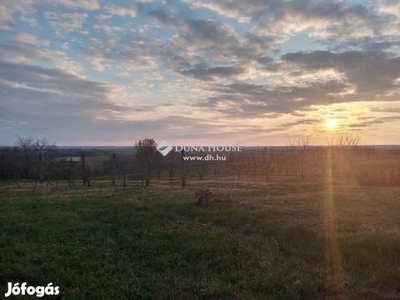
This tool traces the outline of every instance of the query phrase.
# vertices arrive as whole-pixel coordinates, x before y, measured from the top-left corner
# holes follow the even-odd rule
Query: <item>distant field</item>
[[[82,159],[81,158],[80,156],[74,156],[72,157],[60,157],[57,159],[61,160],[68,161],[72,160],[74,162],[78,162]]]
[[[218,180],[188,181],[186,189],[181,189],[178,181],[152,181],[148,189],[130,181],[126,188],[110,186],[110,181],[95,181],[91,187],[77,186],[69,188],[67,182],[59,181],[57,187],[44,184],[37,187],[33,194],[31,183],[22,182],[21,187],[5,181],[0,184],[0,294],[4,295],[8,282],[26,282],[30,285],[45,285],[50,282],[61,287],[61,299],[400,299],[400,188],[363,187],[318,179],[298,180],[294,179],[247,181],[243,178],[232,177]],[[203,205],[197,205],[193,192],[200,188],[209,188],[213,194],[213,201]]]
[[[105,160],[110,160],[110,157],[106,155],[102,155],[100,156],[89,156],[85,157],[85,161],[92,164],[96,166],[101,166]]]
[[[85,158],[85,162],[88,162],[96,166],[101,166],[105,160],[110,160],[110,156],[104,155],[99,155],[97,156],[86,156]],[[71,161],[77,162],[81,161],[81,157],[79,156],[76,156],[72,157],[61,157],[58,159],[62,159],[68,161],[71,159],[73,160]]]

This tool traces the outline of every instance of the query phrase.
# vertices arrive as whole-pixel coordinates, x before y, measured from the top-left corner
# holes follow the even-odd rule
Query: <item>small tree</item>
[[[165,165],[165,167],[169,175],[170,180],[172,180],[172,176],[176,169],[178,169],[178,161],[179,161],[176,155],[173,154],[175,153],[171,153],[168,155],[168,159]]]
[[[154,167],[157,174],[158,180],[162,179],[161,178],[161,174],[164,168],[164,163],[162,155],[161,155],[157,150],[154,155]]]
[[[186,162],[184,158],[185,156],[185,152],[183,148],[181,151],[181,178],[182,188],[184,188],[186,184],[186,182],[187,176],[190,170],[190,167],[187,161]]]
[[[141,165],[142,169],[142,174],[143,174],[145,178],[145,183],[147,187],[149,184],[150,176],[150,164],[154,159],[157,144],[156,143],[153,139],[149,139],[147,138],[143,140],[136,141],[134,147],[134,153],[135,155],[138,159]]]
[[[43,140],[37,140],[34,145],[35,159],[36,160],[37,170],[41,184],[44,181],[45,177],[48,182],[49,182],[49,175],[50,177],[49,170],[49,165],[53,158],[54,158],[52,154],[53,151],[56,146],[54,145],[56,144],[51,144],[45,139],[41,139]]]
[[[22,177],[25,178],[29,178],[30,173],[33,166],[33,154],[34,142],[32,138],[33,137],[23,138],[17,136],[17,139],[16,144],[18,148],[22,153],[23,157],[22,160],[21,169]]]
[[[338,138],[337,144],[341,150],[342,160],[344,165],[343,167],[345,175],[347,180],[351,179],[357,166],[357,150],[358,150],[361,138],[361,137],[358,131],[356,134],[349,133],[343,134]]]
[[[41,184],[46,176],[49,181],[49,165],[53,158],[53,151],[56,146],[55,144],[51,144],[45,139],[37,140],[36,142],[30,137],[26,138],[22,138],[17,135],[17,140],[16,144],[21,150],[23,154],[22,173],[25,178],[29,178],[30,173],[36,178],[39,177]]]
[[[305,136],[305,137],[298,138],[297,141],[288,141],[287,146],[293,156],[295,165],[296,165],[296,172],[300,172],[301,179],[303,179],[307,176],[310,166],[309,162],[310,158],[311,150],[312,149],[310,145],[311,138],[309,136]]]

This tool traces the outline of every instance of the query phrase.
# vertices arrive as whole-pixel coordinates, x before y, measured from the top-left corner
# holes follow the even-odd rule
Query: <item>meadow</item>
[[[113,187],[108,180],[93,180],[91,188],[77,183],[72,187],[65,181],[59,181],[57,185],[39,184],[33,193],[31,183],[21,181],[18,186],[11,181],[2,181],[0,187],[0,295],[6,294],[7,282],[25,282],[33,286],[46,285],[50,282],[60,287],[60,299],[400,299],[400,187],[361,186],[357,183],[320,177],[298,178],[277,178],[228,176],[216,178],[210,175],[201,180],[191,179],[183,190],[178,180],[154,180],[146,187],[137,182],[130,181],[124,189],[119,181]],[[195,190],[208,188],[214,194],[209,202],[199,205],[194,195]]]

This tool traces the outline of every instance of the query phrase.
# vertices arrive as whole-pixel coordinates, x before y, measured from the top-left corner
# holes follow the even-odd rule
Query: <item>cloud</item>
[[[247,22],[251,20],[256,20],[263,16],[268,15],[275,11],[279,10],[282,6],[281,1],[275,0],[263,1],[251,0],[246,2],[234,0],[223,0],[213,3],[208,2],[208,3],[197,1],[186,1],[192,3],[194,8],[205,8],[213,11],[223,16],[235,19],[237,19],[242,22]]]
[[[82,8],[86,10],[98,10],[100,7],[100,1],[98,0],[58,0],[56,4],[66,6],[64,7],[73,8]]]
[[[333,53],[329,51],[313,51],[311,52],[299,52],[282,55],[279,72],[285,72],[289,78],[293,77],[306,76],[307,80],[291,82],[287,80],[280,84],[256,84],[239,82],[226,85],[219,84],[211,88],[215,95],[204,100],[195,102],[195,106],[206,107],[237,118],[253,116],[257,117],[272,113],[284,114],[310,110],[313,105],[331,105],[335,103],[346,103],[362,101],[398,101],[400,93],[400,87],[395,81],[400,75],[400,58],[392,54],[380,52],[370,52],[354,51],[339,53]],[[344,76],[338,76],[334,79],[330,79],[332,73],[328,72],[325,78],[315,75],[328,70],[332,70]],[[208,68],[199,69],[197,76],[207,75]],[[223,104],[229,102],[229,107]]]
[[[8,9],[4,5],[0,5],[0,29],[3,30],[11,30],[15,23],[12,16],[12,11]]]
[[[48,38],[38,36],[33,34],[25,33],[21,33],[13,36],[15,44],[0,44],[0,51],[4,57],[10,62],[19,63],[26,63],[32,60],[36,60],[48,63],[50,63],[56,67],[62,69],[71,74],[76,74],[82,67],[69,57],[63,52],[56,50],[50,50],[45,46],[49,46],[50,42]]]
[[[12,0],[4,3],[0,5],[0,30],[9,30],[15,27],[17,23],[12,16],[16,13],[21,13],[20,19],[23,21],[28,23],[32,26],[36,26],[37,22],[35,17],[36,13],[36,5],[52,5],[63,8],[78,9],[82,9],[90,11],[100,9],[100,4],[99,0],[60,0],[56,1],[46,0]],[[61,21],[57,22],[56,18],[52,17],[52,21],[56,23],[58,27],[71,28],[67,25],[63,26]],[[65,23],[69,21],[64,20]]]
[[[48,11],[43,13],[48,22],[57,30],[67,32],[71,32],[82,28],[85,21],[88,16],[87,13],[76,13],[78,12],[70,13],[65,13]]]
[[[368,10],[365,6],[359,5],[354,5],[346,6],[344,2],[323,1],[301,0],[286,1],[272,0],[261,1],[257,0],[242,1],[234,0],[223,0],[215,3],[207,3],[195,1],[187,1],[192,3],[193,7],[199,7],[211,10],[221,15],[232,18],[237,19],[242,22],[249,22],[250,20],[254,22],[262,22],[266,19],[273,20],[286,20],[291,19],[297,21],[306,21],[307,24],[317,21],[322,22],[342,21],[348,18],[364,17],[368,14]]]
[[[173,38],[172,43],[177,47],[183,49],[186,51],[203,49],[208,50],[218,49],[221,52],[232,52],[228,49],[237,47],[237,40],[234,36],[234,31],[227,25],[210,20],[204,20],[188,19],[179,29],[179,34]]]
[[[381,124],[387,125],[387,124],[400,121],[400,116],[383,116],[381,117],[374,118],[371,120],[362,122],[352,123],[354,124],[349,124],[348,127],[354,129],[360,129],[370,127],[374,125]]]
[[[195,78],[207,81],[219,80],[222,78],[233,77],[237,75],[241,75],[245,73],[247,69],[240,67],[225,67],[221,66],[217,67],[210,67],[204,63],[200,63],[202,64],[197,64],[193,66],[189,69],[184,69],[179,71],[182,75],[195,77]]]
[[[197,101],[193,106],[206,107],[211,110],[216,109],[228,117],[238,118],[255,117],[261,117],[273,114],[284,114],[293,113],[297,111],[308,111],[312,105],[329,105],[335,103],[345,102],[349,100],[340,98],[335,95],[346,89],[348,85],[334,80],[320,83],[316,82],[303,86],[287,86],[259,85],[247,83],[235,83],[214,88],[214,92],[219,92],[219,94],[202,101]],[[227,103],[230,105],[223,105]]]
[[[27,23],[32,27],[36,26],[38,25],[36,19],[32,17],[28,17],[23,15],[21,17],[20,15],[20,20]]]
[[[113,5],[109,5],[104,7],[104,9],[105,9],[111,14],[119,16],[131,16],[129,17],[135,18],[137,14],[137,8],[133,6],[129,7],[125,7]]]
[[[188,1],[195,8],[202,8],[211,10],[220,15],[244,22],[251,22],[256,24],[247,34],[251,34],[263,40],[269,40],[268,46],[269,50],[278,50],[279,46],[288,41],[297,33],[309,30],[308,36],[318,38],[322,41],[327,40],[331,38],[340,39],[364,38],[372,35],[377,36],[381,35],[384,29],[393,28],[393,19],[380,15],[371,7],[358,4],[350,5],[344,1],[320,1],[304,0],[282,1],[275,0],[263,1],[254,0],[246,1],[223,0],[215,3],[207,3],[196,1]],[[334,44],[334,39],[329,41]]]
[[[377,100],[382,97],[394,98],[389,95],[393,92],[399,91],[399,86],[392,82],[400,77],[400,69],[396,66],[400,66],[400,57],[391,54],[378,51],[372,52],[352,51],[340,53],[334,53],[327,51],[314,51],[307,53],[298,52],[296,53],[289,53],[282,56],[282,60],[302,69],[303,71],[319,69],[329,69],[331,68],[343,73],[348,81],[356,86],[356,94],[365,98],[365,100]]]
[[[159,27],[168,26],[177,26],[183,18],[182,19],[183,16],[171,10],[167,10],[163,8],[159,7],[157,8],[152,10],[148,12],[148,15],[156,21],[156,23]]]
[[[135,41],[122,47],[112,45],[109,43],[105,43],[101,40],[100,44],[94,47],[83,47],[82,49],[87,55],[88,60],[91,62],[92,67],[96,70],[101,71],[105,70],[104,64],[109,63],[113,65],[119,65],[124,69],[130,71],[141,69],[152,69],[157,67],[157,59],[155,58],[154,51],[151,46],[151,44],[146,44],[144,45]]]
[[[379,12],[382,12],[388,14],[394,15],[398,18],[400,18],[400,4],[398,1],[394,0],[379,0]]]
[[[166,66],[173,68],[174,71],[185,76],[190,76],[202,80],[220,80],[245,78],[237,76],[242,75],[252,76],[257,70],[256,65],[266,65],[274,60],[267,54],[277,49],[276,45],[277,43],[273,37],[263,37],[253,33],[245,32],[241,34],[236,33],[232,27],[213,20],[183,19],[179,20],[172,20],[172,16],[165,18],[165,12],[158,14],[158,20],[170,25],[174,27],[177,31],[165,48],[168,50],[161,54],[165,59]],[[163,19],[159,17],[160,14],[164,16]]]
[[[119,98],[121,94],[120,88],[114,85],[92,81],[56,68],[45,68],[37,66],[0,61],[0,99],[6,100],[7,106],[16,106],[22,112],[37,116],[42,124],[55,124],[69,128],[89,128],[93,130],[96,120],[104,119],[115,120],[110,123],[117,123],[140,114],[156,112],[157,107],[153,108],[149,106],[143,108],[141,112],[130,103],[126,103]]]
[[[96,19],[100,21],[105,21],[112,17],[112,15],[109,15],[99,14],[95,16]]]
[[[0,77],[6,80],[17,84],[26,86],[28,88],[37,89],[43,91],[49,91],[81,98],[94,98],[98,97],[103,98],[113,91],[105,84],[98,83],[86,80],[76,75],[68,73],[60,69],[54,68],[42,68],[42,67],[25,64],[7,63],[9,62],[0,61]]]
[[[34,45],[38,46],[41,45],[45,46],[49,46],[50,42],[50,39],[41,37],[34,34],[23,32],[24,33],[19,33],[13,36],[13,39],[23,44],[30,45]]]
[[[388,108],[380,107],[375,107],[377,108],[372,108],[368,109],[372,112],[385,113],[393,113],[397,114],[400,113],[400,107],[386,107]]]

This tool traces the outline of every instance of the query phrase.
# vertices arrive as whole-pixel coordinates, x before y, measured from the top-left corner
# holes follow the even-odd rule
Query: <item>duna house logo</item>
[[[174,147],[170,146],[168,142],[164,140],[164,141],[159,144],[156,148],[163,156],[166,156],[173,148]]]

